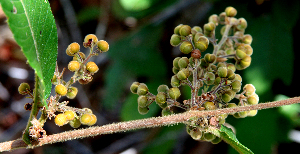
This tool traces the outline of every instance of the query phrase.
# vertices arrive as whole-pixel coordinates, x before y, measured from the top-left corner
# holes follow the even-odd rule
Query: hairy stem
[[[298,103],[300,103],[300,97],[290,98],[285,100],[277,101],[266,103],[262,103],[255,105],[235,107],[236,108],[227,108],[215,110],[205,111],[190,111],[178,114],[174,114],[169,116],[151,118],[131,121],[115,123],[110,124],[101,126],[97,126],[84,129],[75,130],[47,136],[41,139],[39,143],[36,145],[31,146],[24,143],[25,142],[21,139],[0,143],[0,152],[4,151],[8,151],[20,148],[32,148],[40,146],[47,144],[50,144],[58,142],[62,142],[70,140],[105,134],[109,134],[128,131],[137,129],[148,128],[163,126],[181,123],[185,123],[187,121],[192,117],[201,117],[211,115],[216,115],[240,112],[243,111],[258,110],[276,107]]]

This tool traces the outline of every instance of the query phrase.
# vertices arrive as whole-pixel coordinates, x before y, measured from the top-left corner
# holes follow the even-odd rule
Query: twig
[[[192,117],[201,117],[211,115],[215,115],[233,113],[244,111],[254,110],[258,110],[276,107],[298,103],[300,103],[300,97],[294,97],[294,98],[266,103],[262,103],[255,105],[235,107],[236,108],[229,108],[207,111],[189,111],[184,113],[169,115],[171,116],[158,117],[124,122],[114,123],[106,125],[101,126],[97,126],[84,129],[69,131],[57,134],[50,135],[43,138],[40,141],[37,145],[31,146],[26,145],[21,139],[17,139],[17,140],[0,143],[0,152],[4,151],[8,151],[20,148],[33,148],[47,144],[49,144],[71,140],[88,137],[100,135],[105,134],[110,134],[119,132],[123,132],[137,129],[148,128],[163,126],[171,125],[180,123],[184,123]]]

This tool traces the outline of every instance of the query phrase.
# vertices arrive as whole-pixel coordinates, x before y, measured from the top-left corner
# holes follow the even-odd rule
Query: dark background
[[[182,56],[178,48],[174,48],[170,45],[169,41],[175,27],[179,24],[198,25],[202,27],[208,20],[209,15],[222,13],[227,6],[233,6],[238,10],[237,18],[243,17],[249,22],[245,34],[252,34],[253,40],[251,45],[254,51],[250,67],[243,71],[236,72],[243,76],[243,84],[252,83],[256,88],[261,102],[267,102],[289,97],[298,96],[300,83],[298,77],[299,61],[295,58],[299,56],[298,46],[300,1],[294,0],[283,1],[277,0],[248,0],[244,1],[232,0],[228,1],[174,0],[105,0],[101,1],[91,0],[50,0],[51,7],[57,24],[58,34],[58,63],[60,70],[67,65],[71,58],[64,53],[69,43],[76,42],[82,44],[84,36],[88,34],[96,34],[98,38],[106,40],[110,45],[110,50],[105,53],[91,59],[99,65],[100,70],[95,74],[92,82],[86,85],[74,84],[80,91],[74,100],[70,100],[69,106],[91,108],[98,118],[97,125],[102,125],[115,122],[159,116],[161,111],[155,104],[151,104],[149,113],[145,115],[140,115],[137,110],[137,95],[131,94],[129,88],[132,82],[137,81],[146,83],[153,94],[161,83],[169,85],[172,74],[172,62],[175,57]],[[224,142],[214,145],[208,142],[194,141],[186,132],[183,124],[173,126],[140,130],[109,135],[104,135],[49,145],[33,149],[19,149],[11,153],[99,153],[119,153],[129,149],[141,153],[172,153],[176,154],[187,153],[238,153]],[[5,17],[0,13],[0,112],[0,142],[19,138],[26,125],[30,112],[23,110],[23,105],[31,101],[17,92],[18,85],[23,82],[28,82],[33,88],[34,80],[34,72],[26,63],[24,56],[14,41],[5,25]],[[299,104],[287,108],[276,108],[259,111],[257,116],[240,119],[236,119],[231,116],[226,121],[235,127],[238,140],[255,153],[291,153],[300,145],[287,137],[290,131],[299,129]],[[48,134],[52,134],[73,129],[69,126],[57,127],[52,120],[46,123],[45,128]],[[23,68],[29,75],[23,79],[14,78],[10,74],[11,68]],[[182,88],[183,93],[182,99],[189,98],[188,88]],[[72,74],[69,70],[64,73],[64,79],[68,80]],[[206,52],[212,52],[212,45]],[[88,52],[82,46],[81,51]]]

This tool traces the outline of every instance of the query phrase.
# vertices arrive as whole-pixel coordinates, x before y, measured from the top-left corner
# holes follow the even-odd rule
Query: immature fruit
[[[167,116],[173,114],[173,112],[169,109],[171,108],[166,107],[162,109],[162,113],[161,111],[162,116]]]
[[[247,117],[248,113],[245,111],[241,111],[243,112],[238,112],[238,116],[239,115],[238,117],[240,118],[244,118]]]
[[[193,47],[191,43],[187,41],[184,41],[180,46],[180,51],[185,54],[189,54],[193,49]]]
[[[157,88],[157,92],[162,92],[167,93],[169,89],[167,85],[161,85]]]
[[[180,85],[180,81],[177,76],[178,75],[173,75],[171,78],[171,86],[174,87],[179,87]]]
[[[81,124],[85,125],[89,125],[92,120],[92,118],[93,118],[91,113],[86,113],[82,115],[81,114],[80,120]]]
[[[205,35],[201,32],[198,32],[194,35],[193,40],[195,42],[199,41],[199,39],[202,35],[203,36]]]
[[[80,127],[81,123],[79,119],[77,118],[72,119],[74,120],[69,121],[69,125],[73,128],[77,128]]]
[[[239,18],[238,21],[238,23],[236,27],[238,30],[242,30],[246,29],[247,25],[247,21],[243,18]]]
[[[241,82],[242,82],[242,78],[239,74],[235,74],[235,80],[237,80]]]
[[[177,74],[177,78],[180,80],[185,80],[187,77],[188,79],[188,77],[190,74],[189,70],[186,68],[184,68],[180,70]]]
[[[228,80],[233,80],[235,77],[235,72],[234,74],[233,70],[229,69],[227,69],[227,76]]]
[[[20,84],[18,88],[18,92],[23,95],[26,95],[27,93],[30,89],[30,87],[28,83],[24,83],[24,82]]]
[[[226,16],[231,17],[232,17],[236,16],[237,12],[237,10],[233,7],[230,6],[225,9]]]
[[[163,108],[167,107],[166,98],[167,98],[166,93],[162,92],[159,92],[156,96],[155,100],[159,106]]]
[[[246,57],[247,55],[243,50],[239,49],[238,50],[237,48],[236,53],[237,58],[242,59]]]
[[[87,47],[91,47],[95,45],[98,40],[97,36],[93,34],[89,34],[87,35],[86,35],[84,39],[83,46],[87,48]]]
[[[138,82],[133,82],[131,86],[130,85],[130,90],[133,94],[137,94],[138,85],[139,87],[140,83]]]
[[[231,84],[232,90],[235,92],[239,92],[241,88],[241,82],[238,80],[234,80]]]
[[[200,67],[205,69],[206,68],[209,66],[209,63],[204,60],[206,59],[203,58],[201,59],[200,60]]]
[[[246,91],[245,94],[246,96],[250,96],[254,94],[256,90],[254,86],[251,84],[246,84],[243,88],[244,91]]]
[[[209,101],[204,103],[204,108],[207,110],[215,110],[216,108],[215,104],[212,102]]]
[[[56,93],[62,96],[65,96],[67,93],[67,89],[64,85],[60,84],[58,85],[56,85],[55,90]]]
[[[70,61],[68,65],[68,69],[73,72],[78,71],[80,68],[80,63],[77,61]]]
[[[215,24],[216,25],[218,25],[218,19],[219,21],[218,16],[219,15],[214,14],[210,16],[208,20],[210,21],[208,22],[211,22]]]
[[[227,107],[230,108],[236,107],[238,106],[234,103],[228,103]]]
[[[259,100],[259,99],[258,95],[254,93],[255,94],[253,94],[247,98],[247,103],[251,105],[253,105],[258,104]]]
[[[191,31],[193,37],[198,33],[202,33],[202,28],[198,26],[194,26]]]
[[[222,140],[222,138],[215,136],[217,137],[210,142],[213,144],[217,144],[221,142]]]
[[[204,58],[206,62],[211,63],[213,63],[216,59],[216,58],[215,54],[205,54]]]
[[[225,22],[226,17],[226,13],[224,12],[222,12],[221,14],[220,12],[219,19],[220,24],[224,24]]]
[[[215,135],[207,132],[208,133],[204,133],[203,136],[203,138],[207,141],[211,141],[215,139],[217,137]]]
[[[251,56],[253,53],[253,49],[249,44],[245,44],[247,45],[244,45],[245,53],[249,56]]]
[[[70,110],[66,111],[63,113],[66,117],[66,120],[69,121],[73,120],[75,117],[75,113],[76,112]]]
[[[191,137],[195,140],[200,140],[202,136],[202,131],[201,131],[198,129],[194,129],[190,130],[190,133],[189,133]]]
[[[200,36],[196,42],[195,43],[195,48],[199,49],[202,53],[204,51],[208,48],[209,42],[209,40],[204,36]]]
[[[228,63],[227,65],[227,69],[231,69],[234,73],[236,70],[235,65],[231,63]]]
[[[93,114],[91,114],[91,120],[88,124],[88,126],[90,126],[94,125],[97,121],[97,117]]]
[[[148,101],[147,97],[143,95],[140,95],[138,98],[138,106],[143,107],[147,107],[148,105],[147,101],[148,103]]]
[[[97,65],[93,62],[88,62],[86,65],[87,72],[88,71],[91,73],[96,73],[99,69]]]
[[[97,46],[98,50],[100,50],[102,52],[107,52],[109,49],[109,45],[105,40],[101,40],[97,42]]]
[[[205,83],[209,85],[210,85],[214,84],[215,78],[215,74],[211,72],[206,72],[204,76],[205,80],[206,78]]]
[[[210,22],[204,25],[204,31],[210,32],[214,30],[215,28],[215,24],[212,22]]]
[[[169,95],[172,99],[176,99],[180,97],[181,93],[179,89],[180,88],[174,87],[170,89],[169,90]]]
[[[54,121],[57,126],[62,126],[66,124],[67,122],[67,120],[66,115],[62,114],[59,114],[55,116],[55,120]]]
[[[176,74],[179,72],[179,69],[174,66],[172,69],[172,71],[175,75]]]
[[[228,77],[227,76],[227,67],[219,67],[218,70],[218,76],[222,78]]]
[[[74,42],[75,43],[71,43],[66,50],[66,54],[70,56],[74,56],[80,49],[80,45],[78,43]]]
[[[249,45],[251,44],[253,39],[251,35],[247,34],[246,33],[243,37],[242,42],[246,44],[250,44]]]
[[[66,95],[68,97],[66,98],[73,99],[76,97],[76,96],[78,92],[78,89],[75,87],[69,87]]]
[[[181,42],[181,37],[179,35],[175,34],[174,33],[171,37],[170,42],[171,45],[175,47],[178,46]]]
[[[146,95],[148,92],[148,87],[145,85],[147,84],[141,83],[140,84],[138,87],[137,92],[138,95]]]
[[[173,62],[173,66],[177,68],[177,69],[181,69],[180,68],[178,64],[178,62],[181,58],[182,57],[178,57],[174,58]]]
[[[222,96],[222,101],[224,101],[226,103],[230,102],[232,99],[231,93],[226,91]]]
[[[177,26],[174,28],[174,34],[180,35],[179,31],[180,29],[183,25],[184,24],[181,24]]]
[[[180,58],[178,62],[178,67],[179,65],[180,69],[185,68],[187,67],[189,63],[189,59],[187,57],[183,57],[181,58]]]
[[[143,115],[148,113],[149,109],[148,107],[142,107],[138,106],[138,112]]]
[[[254,116],[257,114],[258,110],[251,110],[247,112],[247,116],[253,117]]]
[[[191,34],[191,27],[188,25],[182,25],[179,30],[179,34],[182,36],[189,36],[187,35]]]

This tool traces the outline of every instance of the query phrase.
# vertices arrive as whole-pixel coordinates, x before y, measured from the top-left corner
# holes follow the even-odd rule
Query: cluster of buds
[[[172,70],[174,74],[171,79],[171,89],[166,85],[159,86],[157,96],[149,92],[147,86],[143,83],[134,82],[130,88],[131,92],[139,95],[138,99],[139,113],[146,114],[149,109],[149,104],[155,101],[163,110],[163,115],[172,114],[173,106],[181,108],[187,111],[192,110],[204,111],[205,110],[212,110],[257,104],[259,100],[258,96],[255,92],[255,87],[251,84],[246,84],[242,89],[242,77],[235,71],[245,69],[251,65],[251,57],[253,50],[251,46],[252,38],[250,34],[244,34],[247,24],[244,18],[235,18],[237,12],[235,8],[231,7],[227,7],[220,15],[210,15],[208,23],[204,25],[203,29],[198,26],[191,27],[188,25],[178,25],[174,30],[174,34],[171,36],[170,43],[173,47],[179,46],[180,51],[186,55],[190,54],[190,58],[186,57],[176,57],[173,61],[173,66]],[[186,123],[187,127],[187,131],[193,139],[208,141],[214,143],[219,143],[221,139],[208,132],[208,127],[215,127],[219,128],[224,123],[228,115],[225,114],[216,116],[209,116],[198,118],[192,118]],[[191,98],[182,102],[178,102],[177,100],[181,94],[179,88],[182,84],[191,87]],[[252,111],[245,111],[232,114],[235,118],[243,118],[249,116],[256,116],[257,110]],[[215,30],[218,25],[223,25],[220,32],[222,37],[219,42],[215,37]],[[203,56],[200,54],[208,49],[209,44],[213,45],[214,49],[212,53],[208,53]],[[234,98],[238,99],[238,103],[231,102]],[[199,95],[200,89],[202,93]]]
[[[93,62],[88,60],[93,56],[96,56],[100,53],[107,52],[109,49],[109,45],[105,40],[100,40],[93,34],[89,34],[84,38],[83,47],[91,49],[87,57],[84,53],[80,51],[80,45],[75,42],[70,44],[66,50],[66,54],[73,57],[72,61],[69,62],[68,66],[68,70],[75,73],[68,82],[63,79],[64,68],[62,72],[59,72],[58,67],[56,67],[53,77],[51,81],[55,86],[55,96],[51,96],[49,100],[47,100],[48,104],[47,107],[42,107],[41,109],[46,115],[44,121],[49,118],[51,120],[52,117],[55,117],[54,121],[56,125],[61,126],[68,124],[74,128],[78,128],[81,124],[90,126],[96,124],[97,118],[90,109],[86,108],[81,109],[68,106],[67,107],[68,101],[60,102],[58,101],[63,95],[70,99],[74,99],[78,92],[78,88],[71,86],[77,81],[81,84],[86,84],[92,81],[94,73],[96,73],[99,69],[97,65]],[[19,93],[23,95],[29,95],[32,99],[34,98],[30,90],[30,86],[26,83],[22,83],[19,87]],[[32,103],[28,103],[24,106],[26,110],[31,110]]]

